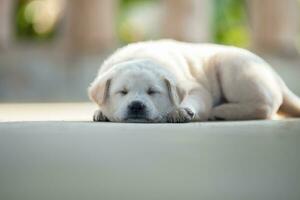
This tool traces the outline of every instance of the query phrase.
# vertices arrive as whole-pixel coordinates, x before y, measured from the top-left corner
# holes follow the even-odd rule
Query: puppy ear
[[[109,91],[111,83],[112,78],[107,78],[109,79],[102,77],[103,78],[99,77],[101,78],[96,78],[92,83],[88,90],[88,94],[91,100],[95,102],[99,105],[100,105],[104,104],[107,100],[109,96]]]
[[[175,85],[171,83],[171,81],[166,78],[164,78],[164,81],[167,87],[168,93],[170,100],[173,105],[178,105],[180,100],[179,96],[178,91]]]

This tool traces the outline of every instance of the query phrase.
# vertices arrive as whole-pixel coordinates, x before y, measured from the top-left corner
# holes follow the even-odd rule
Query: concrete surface
[[[129,124],[107,123],[77,122],[0,122],[0,199],[9,200],[112,200],[221,200],[300,200],[300,119],[286,119],[275,121],[218,122],[178,124]]]
[[[93,114],[97,107],[95,104],[91,103],[84,102],[82,103],[25,103],[21,104],[13,103],[0,104],[0,122],[15,122],[36,121],[91,121]]]

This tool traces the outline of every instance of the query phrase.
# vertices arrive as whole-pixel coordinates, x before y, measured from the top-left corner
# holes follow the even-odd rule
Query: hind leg
[[[222,87],[224,98],[228,101],[224,104],[214,107],[211,113],[211,119],[238,120],[268,119],[272,118],[277,112],[282,102],[282,93],[277,82],[269,68],[263,63],[247,59],[247,57],[237,58],[225,61],[220,69],[220,83]]]
[[[213,120],[217,119],[232,120],[245,120],[264,119],[271,119],[275,111],[273,106],[268,105],[263,103],[255,102],[247,102],[245,103],[227,103],[213,108],[210,119],[211,118]]]
[[[266,119],[270,119],[274,117],[277,112],[281,104],[282,100],[281,95],[275,95],[268,91],[263,92],[262,94],[260,90],[255,90],[254,91],[252,87],[252,93],[256,93],[256,96],[253,100],[253,96],[249,95],[248,98],[244,96],[240,98],[238,93],[236,94],[237,96],[234,101],[222,104],[213,108],[209,119],[239,120],[243,120]]]

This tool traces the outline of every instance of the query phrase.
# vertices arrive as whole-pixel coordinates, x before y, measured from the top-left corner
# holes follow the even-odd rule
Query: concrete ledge
[[[97,108],[95,104],[89,103],[28,103],[24,104],[12,103],[6,104],[2,103],[0,106],[0,122],[14,122],[37,121],[91,121],[94,112]]]
[[[0,199],[21,200],[78,200],[86,199],[121,200],[165,200],[169,199],[176,200],[220,200],[300,200],[300,119],[295,119],[274,121],[263,121],[173,124],[129,124],[78,122],[14,122],[0,123]]]

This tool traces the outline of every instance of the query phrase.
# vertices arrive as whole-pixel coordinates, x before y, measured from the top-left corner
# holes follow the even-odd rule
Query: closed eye
[[[128,94],[128,90],[124,89],[117,92],[118,93],[124,96]]]
[[[159,91],[152,89],[154,88],[149,88],[147,91],[148,96],[149,95],[152,95],[160,93]]]

